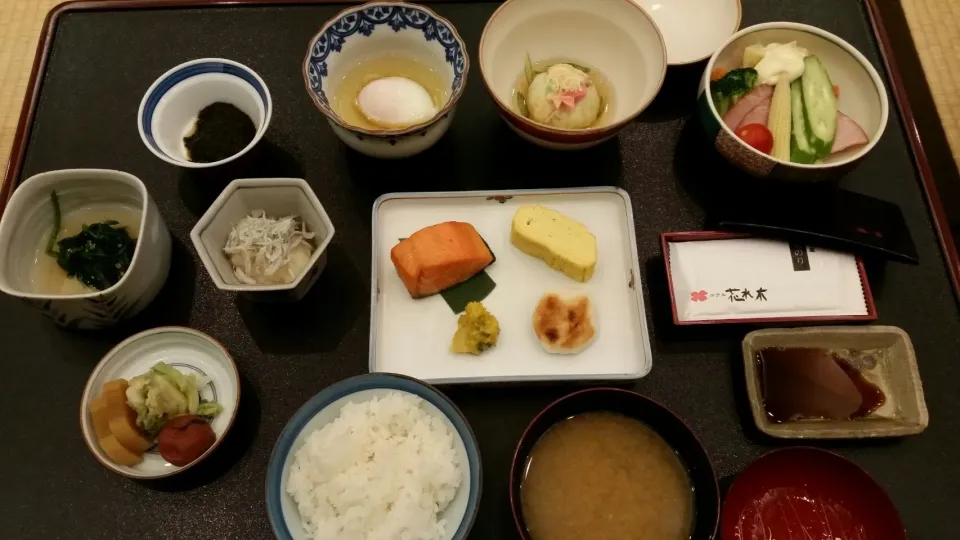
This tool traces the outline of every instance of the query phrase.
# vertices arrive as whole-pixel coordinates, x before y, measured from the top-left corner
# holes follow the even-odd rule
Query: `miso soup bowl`
[[[316,106],[327,119],[335,134],[349,147],[361,153],[378,158],[404,158],[420,153],[435,144],[450,127],[457,103],[464,90],[469,70],[469,61],[466,45],[450,22],[424,6],[405,2],[371,2],[345,9],[325,23],[309,43],[302,71],[307,91]],[[449,99],[430,120],[404,129],[371,130],[348,124],[331,106],[331,96],[346,73],[363,60],[383,56],[388,54],[404,55],[423,62],[450,85]]]
[[[12,195],[0,220],[0,291],[22,299],[48,316],[57,324],[68,328],[91,329],[107,327],[132,317],[147,307],[160,291],[168,275],[171,257],[171,237],[155,203],[142,182],[131,174],[113,170],[71,169],[38,174],[25,180]],[[136,211],[140,216],[136,247],[129,268],[117,283],[105,290],[66,295],[37,292],[32,283],[32,272],[38,247],[44,244],[51,232],[54,216],[50,195],[52,191],[57,191],[62,215],[84,208],[99,209],[118,207]]]
[[[736,33],[709,58],[702,76],[698,92],[699,115],[708,137],[722,156],[735,166],[756,177],[799,182],[815,182],[837,178],[855,168],[873,149],[885,130],[889,113],[887,93],[880,75],[867,58],[846,41],[831,33],[809,25],[787,22],[773,22],[751,26]],[[871,139],[868,144],[838,152],[815,164],[802,164],[781,160],[759,151],[744,143],[723,121],[715,107],[709,92],[711,74],[715,68],[733,69],[741,66],[744,48],[755,44],[786,43],[794,42],[820,58],[828,72],[832,83],[839,88],[838,109],[858,123]]]
[[[720,513],[720,498],[717,480],[712,464],[704,448],[689,427],[669,410],[654,401],[631,391],[615,388],[592,388],[572,393],[555,401],[538,414],[528,426],[517,445],[512,464],[509,483],[510,503],[519,535],[524,540],[531,540],[524,515],[521,489],[531,452],[542,436],[557,423],[576,415],[589,412],[614,412],[637,420],[651,428],[672,447],[685,467],[693,489],[695,514],[690,538],[699,539],[713,539],[716,534]],[[570,467],[581,467],[584,474],[589,474],[591,464],[571,463]]]
[[[508,126],[525,139],[544,148],[564,150],[588,148],[612,138],[635,118],[651,103],[663,84],[667,66],[666,46],[660,31],[649,15],[636,2],[629,0],[507,0],[495,11],[484,28],[479,49],[480,71],[487,89]],[[608,81],[612,92],[611,111],[601,125],[584,129],[560,129],[533,121],[519,112],[513,92],[527,55],[534,61],[553,60],[573,62],[599,71]]]

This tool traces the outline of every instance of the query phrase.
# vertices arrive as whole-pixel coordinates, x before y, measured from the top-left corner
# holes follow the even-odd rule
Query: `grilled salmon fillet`
[[[469,279],[491,264],[495,259],[489,248],[472,225],[468,223],[451,221],[429,226],[416,232],[393,247],[391,251],[391,259],[401,279],[413,298],[419,298],[435,294]]]

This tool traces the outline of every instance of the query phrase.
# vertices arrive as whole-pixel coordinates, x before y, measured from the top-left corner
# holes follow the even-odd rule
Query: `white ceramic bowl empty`
[[[138,113],[138,129],[143,142],[152,153],[166,162],[186,168],[210,168],[230,162],[245,154],[259,142],[268,128],[272,114],[272,100],[268,87],[257,73],[248,67],[235,61],[219,58],[204,58],[186,62],[171,69],[159,77],[148,89],[141,102]],[[205,107],[216,102],[224,102],[232,104],[250,117],[257,129],[254,137],[248,145],[232,156],[215,162],[197,163],[189,160],[182,140],[191,131],[199,112]]]
[[[293,301],[301,299],[316,281],[326,264],[327,258],[326,248],[332,239],[335,231],[333,224],[314,192],[304,180],[289,178],[237,179],[229,184],[200,219],[190,234],[191,240],[213,282],[219,289],[241,293],[256,301]],[[251,285],[241,282],[234,273],[233,267],[223,250],[228,236],[234,225],[255,210],[263,210],[268,217],[277,218],[290,215],[299,215],[304,221],[308,230],[316,235],[311,241],[314,249],[310,262],[300,275],[291,283],[282,285]]]
[[[666,44],[669,65],[683,65],[698,62],[709,58],[739,27],[742,15],[741,0],[636,0],[650,15],[662,33]]]
[[[650,16],[631,0],[507,0],[493,14],[484,28],[479,49],[480,70],[486,86],[508,125],[522,137],[543,147],[555,149],[579,149],[593,146],[613,137],[649,105],[660,89],[666,75],[667,55],[663,37]],[[578,130],[556,128],[532,121],[518,111],[512,92],[522,71],[527,54],[534,61],[559,59],[577,63],[598,70],[609,81],[613,95],[610,117],[602,125]]]
[[[144,184],[134,176],[120,171],[92,169],[69,169],[38,174],[21,183],[12,196],[0,221],[0,291],[25,300],[63,327],[90,329],[107,327],[134,316],[147,307],[160,291],[168,275],[171,257],[171,237],[160,213]],[[137,234],[137,243],[130,266],[118,282],[105,290],[69,295],[36,292],[31,276],[38,247],[44,244],[52,229],[54,213],[50,197],[52,190],[57,192],[63,216],[80,209],[105,210],[117,208],[141,214]]]
[[[335,134],[350,148],[367,155],[379,158],[403,158],[422,152],[437,142],[450,126],[457,103],[466,85],[469,63],[466,45],[451,23],[426,7],[406,2],[372,2],[348,7],[326,22],[310,42],[303,64],[303,76],[307,91],[317,107],[327,118]],[[450,98],[431,120],[404,129],[388,130],[370,130],[348,124],[331,107],[328,95],[336,90],[336,86],[346,72],[365,59],[379,57],[388,54],[402,54],[423,62],[450,85]]]
[[[734,34],[708,61],[698,89],[699,116],[709,137],[719,152],[734,165],[754,176],[801,182],[812,182],[833,179],[853,169],[874,147],[884,132],[889,117],[889,106],[886,89],[880,75],[867,58],[846,41],[831,33],[812,26],[789,22],[771,22],[748,27]],[[838,109],[858,123],[871,139],[868,144],[836,153],[815,164],[800,164],[781,160],[760,152],[746,144],[722,121],[709,94],[710,75],[715,68],[733,69],[741,66],[744,48],[755,44],[788,43],[793,41],[819,57],[827,70],[832,83],[839,87]]]
[[[221,442],[234,421],[239,403],[240,387],[238,371],[231,357],[225,348],[210,336],[189,328],[179,327],[161,327],[142,332],[123,341],[106,354],[90,375],[81,398],[80,423],[86,444],[96,459],[107,468],[121,475],[137,479],[158,479],[176,474],[196,465],[212,452]],[[155,448],[146,452],[141,463],[130,467],[114,463],[100,448],[89,409],[90,403],[102,394],[104,383],[117,379],[129,379],[147,372],[160,361],[182,372],[208,378],[209,382],[200,388],[200,398],[218,402],[223,408],[222,412],[209,423],[217,438],[215,443],[196,460],[182,467],[173,465],[162,458]]]

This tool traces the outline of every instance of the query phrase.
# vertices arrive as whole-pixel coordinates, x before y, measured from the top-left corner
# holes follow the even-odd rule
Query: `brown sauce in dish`
[[[862,400],[861,404],[857,411],[851,417],[851,419],[863,418],[869,415],[881,407],[886,402],[886,397],[883,391],[876,385],[867,380],[864,376],[861,371],[852,366],[849,362],[837,357],[836,360],[838,364],[850,378],[860,393]]]
[[[886,397],[882,390],[864,376],[862,372],[847,359],[828,349],[796,347],[791,348],[767,347],[759,350],[756,359],[765,411],[772,421],[780,423],[806,419],[852,420],[868,416],[884,404]]]
[[[533,540],[688,540],[692,531],[694,515],[694,494],[685,466],[671,447],[653,430],[637,420],[612,412],[588,412],[566,419],[551,428],[537,441],[528,460],[521,490],[523,513],[528,531]]]

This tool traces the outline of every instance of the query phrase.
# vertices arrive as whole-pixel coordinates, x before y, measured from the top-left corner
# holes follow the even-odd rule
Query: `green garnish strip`
[[[61,210],[58,197],[55,190],[50,193],[51,202],[54,209],[54,220],[53,229],[48,240],[46,251],[47,254],[53,256],[57,256],[57,251],[55,250],[61,226]]]

